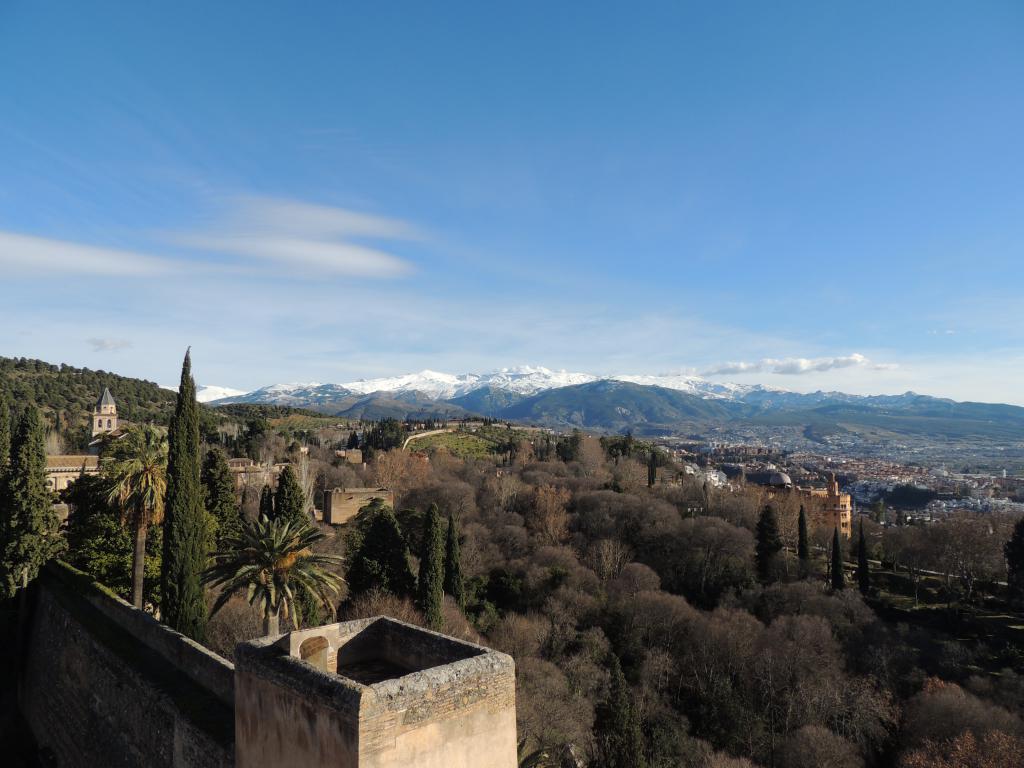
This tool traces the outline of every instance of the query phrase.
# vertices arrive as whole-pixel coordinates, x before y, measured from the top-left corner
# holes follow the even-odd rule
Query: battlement
[[[236,765],[245,768],[288,765],[375,768],[513,768],[516,764],[515,685],[514,662],[507,655],[384,617],[378,617],[308,629],[239,645],[236,655]]]

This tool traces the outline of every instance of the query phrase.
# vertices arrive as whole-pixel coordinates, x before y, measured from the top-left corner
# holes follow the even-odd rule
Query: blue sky
[[[687,371],[799,390],[905,391],[1024,404],[1024,44],[1024,6],[1017,2],[789,3],[274,3],[260,2],[92,3],[13,0],[0,8],[0,351],[174,382],[184,348],[191,343],[199,381],[246,389],[284,380],[341,381],[428,368],[456,372],[529,364],[606,374]]]

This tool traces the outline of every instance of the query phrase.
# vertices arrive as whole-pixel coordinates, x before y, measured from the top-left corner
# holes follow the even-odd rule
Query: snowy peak
[[[757,388],[751,386],[712,382],[698,376],[683,374],[661,374],[657,375],[619,375],[608,378],[646,386],[655,386],[684,392],[705,398],[734,399],[739,399]]]
[[[197,385],[196,390],[196,401],[202,403],[207,403],[231,397],[235,397],[247,394],[244,390],[240,390],[231,388],[214,385]],[[162,385],[160,388],[176,392],[179,387],[176,385]]]
[[[248,393],[241,393],[217,400],[216,405],[223,405],[237,403],[248,403],[302,407],[323,404],[351,396],[354,392],[344,387],[333,384],[322,384],[315,382],[270,385]]]
[[[585,373],[551,369],[541,366],[520,366],[504,368],[485,373],[450,374],[427,369],[414,373],[352,381],[342,384],[324,384],[316,382],[271,385],[246,394],[236,393],[217,400],[217,404],[242,402],[297,406],[313,406],[336,402],[347,397],[387,393],[395,397],[416,394],[435,400],[452,400],[480,390],[496,390],[525,398],[549,390],[601,381],[619,381],[647,386],[656,386],[679,391],[706,399],[735,400],[753,399],[764,400],[785,393],[765,387],[713,382],[698,376],[683,373],[601,376]]]
[[[489,387],[524,395],[529,395],[549,389],[594,381],[597,377],[589,374],[554,371],[541,367],[524,366],[516,368],[506,368],[483,374],[471,373],[456,375],[427,370],[399,376],[356,381],[343,384],[345,388],[364,394],[376,392],[391,392],[398,393],[419,392],[435,399],[452,399],[482,388]]]
[[[455,375],[426,370],[398,376],[369,379],[363,379],[341,385],[351,391],[363,394],[369,394],[375,392],[420,392],[436,399],[448,399],[475,387],[477,376],[473,374]]]

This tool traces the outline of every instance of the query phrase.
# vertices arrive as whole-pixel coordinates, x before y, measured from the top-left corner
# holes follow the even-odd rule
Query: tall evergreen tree
[[[803,505],[801,505],[799,510],[798,527],[798,557],[801,575],[804,578],[809,571],[810,563],[809,538],[806,513]]]
[[[2,494],[4,479],[6,478],[9,467],[11,451],[11,426],[9,405],[3,392],[0,390],[0,494]]]
[[[466,599],[464,578],[461,563],[461,556],[458,527],[457,522],[453,514],[449,513],[445,550],[444,582],[444,589],[454,600],[461,610],[465,610]]]
[[[348,438],[346,446],[347,449],[357,449],[359,446],[359,438],[357,432],[354,430],[352,430]]]
[[[1004,554],[1007,565],[1007,578],[1010,595],[1015,601],[1024,602],[1024,516],[1016,522],[1011,537],[1004,546]]]
[[[164,621],[172,628],[199,642],[204,638],[207,614],[201,577],[208,561],[208,533],[200,474],[199,414],[195,394],[195,383],[191,374],[190,352],[186,351],[175,410],[169,426],[169,451],[161,581],[162,591],[161,613]]]
[[[774,510],[771,505],[766,505],[759,518],[756,528],[756,560],[759,577],[766,583],[775,580],[777,575],[778,557],[783,547],[779,531],[777,518]]]
[[[6,482],[10,466],[11,448],[11,426],[9,406],[4,392],[0,389],[0,553],[7,536],[5,532],[10,515],[10,511],[8,507],[9,501],[6,489]]]
[[[201,480],[204,491],[205,509],[215,523],[215,540],[218,544],[228,538],[236,538],[240,535],[242,522],[239,506],[230,469],[223,451],[214,447],[207,452],[201,470]]]
[[[415,588],[415,580],[408,561],[408,549],[396,517],[390,507],[381,505],[368,508],[365,517],[356,519],[358,525],[350,532],[347,542],[347,550],[351,553],[347,575],[347,580],[351,594],[356,595],[375,588],[400,597],[411,597]]]
[[[657,455],[652,446],[649,455],[647,471],[648,469],[648,487],[652,487],[655,485],[657,476]]]
[[[859,528],[858,551],[857,577],[859,589],[862,595],[868,595],[870,591],[870,574],[865,536],[864,533],[863,520],[861,518]]]
[[[609,688],[607,696],[597,709],[594,726],[599,757],[598,764],[603,768],[647,768],[641,726],[632,691],[622,672],[620,662],[614,653],[610,653],[608,663],[610,674]]]
[[[418,586],[418,604],[431,628],[437,630],[443,627],[444,565],[445,542],[440,522],[440,515],[436,504],[431,504],[424,518],[423,533],[421,547]]]
[[[259,516],[274,519],[275,515],[274,504],[274,492],[269,484],[265,484],[262,489],[259,504]]]
[[[837,527],[835,527],[832,544],[831,561],[831,587],[836,590],[841,590],[845,588],[845,577],[843,567],[843,560],[840,535]]]
[[[274,500],[274,512],[273,519],[278,519],[290,521],[297,525],[304,521],[313,522],[306,512],[306,500],[304,491],[292,467],[289,465],[284,467],[278,480],[278,485]]]
[[[11,444],[9,469],[4,491],[4,501],[0,506],[4,514],[4,522],[0,544],[0,597],[10,597],[33,580],[43,565],[58,552],[63,542],[58,535],[59,520],[53,508],[50,492],[46,488],[44,434],[38,410],[30,405],[21,415]]]

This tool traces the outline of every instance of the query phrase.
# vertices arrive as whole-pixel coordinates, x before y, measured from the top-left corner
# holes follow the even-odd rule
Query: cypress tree
[[[805,510],[802,504],[799,511],[798,528],[798,556],[801,574],[802,576],[806,576],[809,571],[810,559],[809,542],[807,520]]]
[[[1004,554],[1007,565],[1007,576],[1008,586],[1011,598],[1017,601],[1024,601],[1024,516],[1016,522],[1011,537],[1004,546]]]
[[[229,537],[235,537],[241,532],[242,522],[233,479],[224,454],[220,449],[214,448],[207,452],[201,470],[201,481],[203,485],[206,511],[215,523],[215,538],[218,543]]]
[[[10,448],[9,466],[3,494],[4,500],[0,507],[4,514],[4,522],[0,544],[0,597],[10,597],[33,580],[43,565],[59,551],[62,541],[58,535],[59,520],[53,508],[51,495],[46,486],[44,434],[38,410],[35,406],[29,406],[21,415]]]
[[[304,492],[292,467],[288,464],[283,470],[278,480],[278,485],[274,500],[274,514],[272,519],[283,519],[298,525],[304,522],[313,522],[306,512],[306,501]]]
[[[657,456],[655,450],[652,448],[649,455],[648,464],[648,487],[652,487],[656,484],[657,470]]]
[[[352,430],[348,438],[346,445],[347,449],[357,449],[359,446],[359,439],[358,435],[355,430]]]
[[[431,504],[424,518],[424,522],[418,584],[418,603],[425,616],[427,623],[432,629],[439,630],[443,627],[444,563],[445,544],[441,527],[439,512],[436,504]]]
[[[11,427],[9,406],[6,397],[3,392],[0,392],[0,494],[2,494],[3,484],[8,472],[11,453]]]
[[[0,553],[2,553],[3,542],[7,540],[5,533],[10,515],[9,504],[6,489],[6,481],[9,469],[11,452],[11,427],[9,406],[4,393],[0,390]],[[2,573],[0,573],[0,584],[2,584]]]
[[[640,722],[631,690],[622,672],[620,662],[614,653],[610,653],[608,663],[610,674],[608,695],[597,709],[594,726],[599,755],[599,764],[604,768],[647,768]]]
[[[190,352],[186,351],[175,410],[169,425],[169,450],[161,578],[162,594],[161,612],[164,621],[172,628],[201,643],[204,637],[207,614],[201,576],[207,564],[207,525],[200,474],[199,435],[199,414],[195,396],[195,383],[191,374]]]
[[[444,589],[454,600],[461,610],[465,610],[466,599],[464,578],[461,566],[461,558],[459,536],[457,524],[454,516],[449,512],[445,551],[444,582]]]
[[[775,580],[777,569],[777,561],[783,545],[779,533],[777,517],[771,505],[766,505],[759,518],[756,528],[756,560],[759,577],[766,583]]]
[[[861,519],[859,529],[858,554],[857,577],[859,589],[862,595],[868,595],[870,591],[870,573],[863,524],[863,519]]]
[[[842,555],[840,535],[837,527],[835,527],[832,545],[831,562],[831,587],[836,590],[841,590],[845,588],[845,578],[843,568],[843,559]]]
[[[350,541],[354,546],[349,549],[352,553],[346,578],[353,596],[376,588],[399,597],[410,597],[415,589],[415,579],[408,563],[408,548],[395,515],[389,506],[380,506],[369,514],[352,533]]]
[[[274,505],[274,494],[271,485],[265,484],[262,489],[259,504],[259,515],[272,520],[275,516]]]

